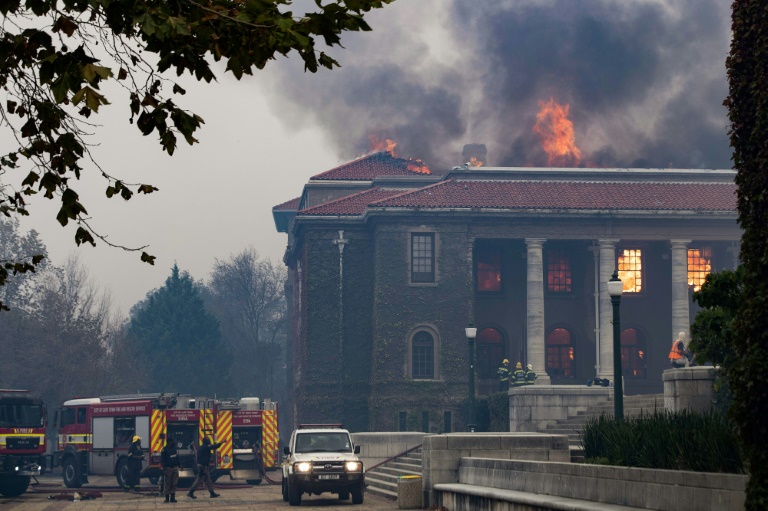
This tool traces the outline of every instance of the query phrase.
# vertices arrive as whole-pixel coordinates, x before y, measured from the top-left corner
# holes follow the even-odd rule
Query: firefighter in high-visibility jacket
[[[509,378],[510,374],[509,367],[509,360],[505,358],[502,362],[501,366],[497,369],[497,376],[499,380],[500,386],[500,391],[507,391],[509,387]]]
[[[521,362],[517,362],[515,371],[512,374],[511,378],[511,382],[513,387],[520,387],[526,385],[526,374],[522,367]]]
[[[126,480],[126,484],[124,491],[128,492],[130,490],[138,492],[140,483],[140,477],[144,456],[141,449],[141,437],[137,435],[132,437],[132,442],[127,455],[128,460],[127,465],[128,470]]]

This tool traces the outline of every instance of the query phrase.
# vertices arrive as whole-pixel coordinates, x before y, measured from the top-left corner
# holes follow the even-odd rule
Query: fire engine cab
[[[0,494],[6,497],[17,497],[27,490],[31,477],[41,475],[45,464],[46,409],[42,399],[25,390],[12,390],[0,389]]]
[[[125,486],[127,475],[127,455],[133,435],[141,436],[145,458],[141,475],[155,484],[161,476],[160,454],[168,436],[176,437],[181,480],[194,478],[196,450],[204,437],[210,437],[214,443],[223,443],[213,458],[211,476],[214,480],[227,473],[232,478],[243,478],[254,484],[260,481],[254,443],[262,441],[262,430],[267,437],[274,428],[274,443],[261,443],[267,446],[262,455],[262,462],[265,467],[277,465],[277,403],[269,403],[266,410],[256,397],[224,402],[204,397],[192,398],[190,394],[138,394],[67,400],[58,414],[58,443],[55,461],[62,466],[64,483],[72,489],[88,482],[88,475],[114,475],[119,486]],[[274,451],[273,458],[266,456]]]

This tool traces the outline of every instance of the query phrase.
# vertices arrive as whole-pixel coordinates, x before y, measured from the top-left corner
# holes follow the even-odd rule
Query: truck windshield
[[[328,452],[352,452],[352,446],[348,433],[330,432],[308,432],[306,433],[301,433],[297,435],[295,451],[297,453]]]
[[[0,403],[0,428],[38,428],[43,427],[44,423],[43,418],[43,406],[39,404],[18,403],[14,404],[4,403]]]

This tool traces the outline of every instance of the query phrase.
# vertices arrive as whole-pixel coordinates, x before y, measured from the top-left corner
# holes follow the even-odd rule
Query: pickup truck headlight
[[[312,465],[310,463],[306,462],[299,462],[294,465],[294,471],[296,472],[303,473],[307,473],[311,472]]]
[[[359,461],[349,461],[345,463],[345,467],[347,472],[358,472],[362,471],[362,463]]]

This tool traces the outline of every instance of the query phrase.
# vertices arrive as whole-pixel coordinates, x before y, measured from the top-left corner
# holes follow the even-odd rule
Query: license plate
[[[340,476],[338,474],[335,474],[331,475],[318,475],[318,479],[321,480],[332,480],[339,479]]]
[[[7,439],[7,448],[11,450],[37,449],[39,445],[39,438],[35,437],[18,437],[14,438],[12,437]]]

